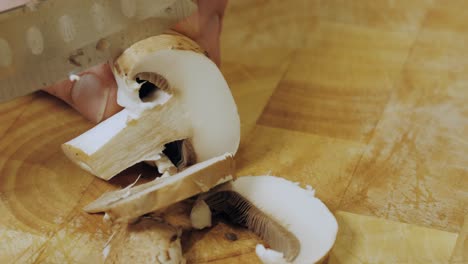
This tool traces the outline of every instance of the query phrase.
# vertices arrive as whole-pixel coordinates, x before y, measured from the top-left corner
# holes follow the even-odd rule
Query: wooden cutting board
[[[468,5],[465,1],[421,0],[409,1],[341,1],[337,0],[269,1],[231,0],[225,19],[222,39],[223,71],[237,102],[242,122],[242,145],[236,158],[239,175],[271,174],[314,186],[317,194],[336,215],[340,228],[336,244],[327,260],[331,263],[467,263],[468,196],[468,22],[465,15]],[[111,234],[100,215],[88,215],[80,209],[105,191],[122,187],[132,182],[142,168],[137,166],[108,183],[95,178],[70,163],[59,149],[62,144],[93,126],[63,103],[43,93],[37,93],[0,106],[0,263],[101,263],[103,246]],[[184,244],[188,263],[257,263],[253,247],[259,242],[257,237],[241,228],[218,222],[212,229],[193,233]],[[239,239],[233,242],[225,238],[225,233],[235,233]]]

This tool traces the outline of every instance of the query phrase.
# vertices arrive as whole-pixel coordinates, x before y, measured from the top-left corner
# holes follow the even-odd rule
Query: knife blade
[[[33,0],[24,5],[0,13],[0,103],[16,97],[22,96],[59,81],[67,79],[70,74],[78,73],[92,66],[105,62],[111,61],[132,44],[147,37],[159,34],[166,30],[175,23],[195,12],[197,5],[191,0],[42,0]]]

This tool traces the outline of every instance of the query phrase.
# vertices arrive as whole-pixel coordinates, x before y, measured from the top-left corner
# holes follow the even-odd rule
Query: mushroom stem
[[[171,142],[175,139],[183,139],[188,137],[191,130],[190,123],[182,110],[177,107],[177,100],[169,100],[164,107],[158,105],[147,114],[142,115],[138,120],[133,120],[129,112],[125,109],[106,120],[95,127],[76,138],[66,143],[62,147],[63,151],[68,157],[82,168],[95,175],[107,180],[111,178],[123,170],[139,162],[149,160],[154,160],[161,154],[166,143]],[[158,124],[158,128],[156,131],[153,124]],[[176,127],[180,129],[173,129]]]

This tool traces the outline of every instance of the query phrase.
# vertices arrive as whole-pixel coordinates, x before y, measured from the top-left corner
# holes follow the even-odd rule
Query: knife
[[[69,74],[78,73],[92,66],[105,62],[110,62],[132,44],[148,37],[162,33],[174,24],[196,11],[197,5],[191,0],[37,0],[31,0],[24,4],[7,10],[0,13],[0,103],[17,97],[25,95],[62,80],[68,79]]]

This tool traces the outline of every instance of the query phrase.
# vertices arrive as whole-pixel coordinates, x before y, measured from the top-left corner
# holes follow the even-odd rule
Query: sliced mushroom
[[[157,178],[150,182],[133,187],[106,193],[95,201],[85,207],[84,210],[91,213],[102,212],[106,212],[112,222],[130,222],[145,214],[166,208],[171,205],[200,193],[205,192],[218,185],[233,179],[234,175],[234,161],[231,154],[226,154],[191,166],[181,172],[170,177]]]
[[[83,169],[101,178],[108,180],[125,169],[141,161],[155,161],[166,168],[159,170],[175,172],[167,162],[168,157],[179,169],[227,153],[236,154],[240,138],[240,123],[236,105],[228,86],[222,74],[214,63],[204,55],[202,50],[197,44],[186,37],[173,34],[165,34],[146,39],[136,43],[129,48],[115,61],[113,70],[118,86],[118,102],[124,109],[78,137],[66,143],[62,147],[66,155]],[[179,159],[174,159],[164,151],[176,142],[181,142],[178,151]]]
[[[272,254],[276,251],[282,253],[286,261],[294,263],[315,263],[324,258],[332,247],[336,237],[338,226],[335,218],[325,205],[309,190],[304,189],[293,183],[282,178],[271,176],[246,176],[225,184],[208,193],[204,199],[213,211],[225,213],[235,222],[247,227],[260,236],[269,246],[273,251],[265,253],[269,256],[281,256],[281,254]],[[259,248],[258,252],[264,252]]]

